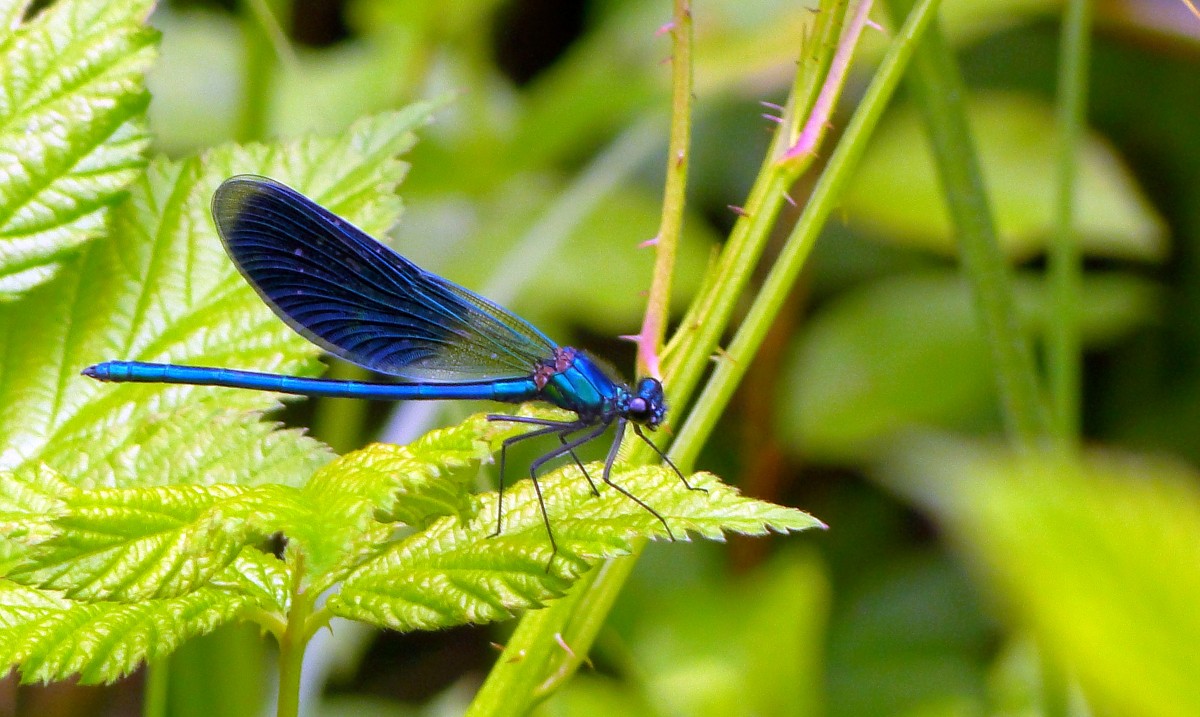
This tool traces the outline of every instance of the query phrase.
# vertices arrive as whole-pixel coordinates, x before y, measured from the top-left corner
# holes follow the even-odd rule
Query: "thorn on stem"
[[[661,238],[657,235],[653,237],[642,242],[638,244],[638,248],[643,249],[653,247],[658,245]]]
[[[561,633],[555,632],[554,637],[555,641],[561,649],[574,659],[577,659],[577,655],[565,640]]]
[[[715,349],[713,354],[710,358],[711,361],[715,363],[719,363],[723,361],[727,361],[736,365],[737,361],[722,347],[718,345]]]
[[[655,32],[655,37],[660,37],[666,34],[673,32],[676,26],[674,22],[670,21],[660,26]]]
[[[782,117],[780,117],[767,113],[761,113],[760,116],[764,119],[779,124],[783,124],[784,121]]]
[[[764,100],[759,102],[760,105],[768,109],[774,110],[781,113],[786,109],[781,105]]]
[[[741,206],[730,204],[732,205],[727,205],[727,208],[734,213],[742,217],[750,217],[749,213]]]
[[[793,208],[797,207],[797,203],[793,197],[786,191],[782,193],[784,198]]]

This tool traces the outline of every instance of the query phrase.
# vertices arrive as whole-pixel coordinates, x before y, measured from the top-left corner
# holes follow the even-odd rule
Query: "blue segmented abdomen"
[[[109,361],[89,367],[83,371],[84,375],[103,381],[146,383],[167,383],[240,388],[308,396],[361,398],[379,400],[491,400],[509,403],[517,403],[538,398],[538,390],[532,378],[505,379],[483,382],[445,383],[381,383],[346,381],[288,376],[230,369],[128,361]]]

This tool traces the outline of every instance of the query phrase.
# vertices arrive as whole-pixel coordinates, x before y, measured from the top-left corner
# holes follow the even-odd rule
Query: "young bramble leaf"
[[[4,68],[4,81],[0,87],[0,187],[0,299],[12,299],[50,279],[71,252],[103,231],[106,209],[145,163],[141,153],[148,142],[144,117],[148,99],[141,76],[153,56],[156,33],[143,24],[154,4],[149,0],[57,0],[23,23],[28,2],[7,2],[0,25],[0,67]]]
[[[110,682],[131,672],[143,661],[168,654],[190,637],[203,634],[234,618],[240,610],[251,602],[249,598],[211,588],[202,589],[177,598],[121,603],[82,603],[72,601],[53,592],[24,587],[0,579],[0,652],[9,664],[20,664],[22,682],[61,680],[78,674],[84,683]]]
[[[323,590],[342,578],[350,568],[385,548],[396,523],[420,529],[439,517],[469,515],[475,510],[471,490],[476,472],[463,468],[476,467],[499,447],[501,440],[527,430],[521,423],[488,421],[485,414],[476,414],[454,426],[431,430],[408,445],[374,444],[339,458],[316,473],[303,489],[305,503],[318,512],[311,520],[296,526],[299,533],[289,535],[304,544],[311,573],[315,574],[312,589]],[[524,405],[515,413],[529,416],[539,409]]]
[[[559,552],[553,554],[533,483],[524,479],[505,493],[501,531],[496,536],[497,494],[479,495],[475,515],[464,522],[453,516],[444,517],[425,530],[402,539],[352,572],[326,606],[335,614],[398,630],[432,629],[502,619],[519,609],[535,607],[561,594],[593,561],[627,553],[637,537],[666,537],[666,530],[656,517],[619,492],[604,485],[598,498],[573,466],[541,479],[542,494]],[[687,490],[673,471],[662,466],[614,470],[613,478],[665,517],[676,537],[685,540],[689,530],[716,537],[724,530],[755,533],[796,530],[819,526],[820,522],[802,512],[745,498],[707,473],[691,476],[691,485],[704,490]],[[593,465],[588,468],[598,476],[603,466]]]
[[[298,430],[280,430],[277,424],[263,420],[259,414],[229,411],[222,400],[204,399],[179,406],[164,416],[147,415],[131,424],[108,423],[65,437],[61,445],[55,445],[56,465],[63,476],[85,476],[97,485],[128,484],[128,476],[142,476],[142,483],[199,484],[239,483],[243,484],[296,483],[329,457],[325,449]]]
[[[328,612],[397,629],[433,628],[498,619],[561,595],[593,561],[627,553],[636,538],[668,535],[657,517],[617,491],[605,486],[597,498],[573,465],[542,479],[543,496],[560,551],[553,556],[534,485],[523,479],[506,492],[501,533],[494,536],[497,494],[463,498],[467,487],[446,474],[483,458],[501,439],[525,428],[476,416],[458,426],[434,431],[408,447],[375,446],[329,464],[304,488],[276,485],[199,485],[82,489],[56,478],[50,468],[18,469],[0,480],[0,504],[18,525],[23,515],[32,526],[24,559],[0,594],[0,649],[8,648],[27,679],[58,678],[79,671],[86,681],[114,679],[146,658],[241,614],[274,615],[265,624],[283,624],[297,589],[314,596],[345,580],[327,603]],[[692,533],[719,538],[724,530],[754,533],[805,529],[820,523],[802,512],[745,498],[707,473],[690,477],[697,490],[688,490],[673,471],[665,467],[617,468],[612,479],[640,497],[668,521],[676,538],[685,539]],[[405,513],[420,527],[443,505],[462,505],[418,532],[393,541],[394,518]],[[282,561],[255,546],[275,532],[286,537],[288,557]],[[395,505],[410,498],[432,510],[401,511]],[[428,495],[460,495],[442,505]],[[588,467],[599,476],[602,465]]]
[[[286,615],[294,581],[283,561],[255,547],[260,538],[311,520],[313,513],[295,505],[296,489],[269,483],[299,485],[331,457],[327,449],[296,431],[278,431],[258,414],[277,405],[276,395],[185,386],[104,385],[78,375],[83,366],[110,359],[142,359],[312,373],[317,350],[278,321],[237,273],[224,254],[208,213],[212,191],[227,176],[243,171],[274,176],[302,190],[370,232],[383,232],[400,211],[395,189],[407,167],[394,157],[414,143],[412,130],[428,118],[428,106],[366,119],[337,139],[307,139],[280,146],[224,147],[195,160],[153,162],[111,214],[111,236],[88,244],[51,281],[0,307],[0,524],[0,567],[25,582],[58,586],[62,590],[3,582],[0,591],[0,650],[25,679],[58,679],[79,672],[85,681],[110,680],[251,608]]]
[[[54,471],[37,463],[29,469],[20,472],[0,471],[0,575],[6,574],[10,570],[24,562],[31,547],[51,539],[58,534],[53,521],[64,513],[66,506],[61,497],[72,489]]]
[[[273,555],[254,548],[246,547],[228,567],[213,578],[210,585],[232,594],[249,597],[260,610],[286,616],[291,605],[292,595],[292,575],[283,561]]]
[[[400,207],[393,191],[406,169],[394,156],[413,144],[412,129],[428,117],[427,106],[361,121],[341,139],[307,139],[284,146],[227,147],[211,151],[202,159],[153,163],[113,213],[112,236],[89,245],[55,280],[0,308],[4,361],[0,363],[0,468],[13,469],[36,460],[46,463],[72,482],[111,486],[253,480],[297,483],[331,457],[322,446],[293,432],[269,432],[252,413],[277,406],[276,396],[256,392],[159,385],[104,385],[78,375],[86,365],[110,359],[151,360],[312,373],[317,349],[276,319],[234,269],[222,249],[207,209],[214,189],[225,177],[238,172],[268,173],[294,185],[370,231],[380,231],[393,221]],[[181,421],[170,417],[182,410]]]
[[[28,564],[13,570],[8,577],[18,583],[61,591],[71,599],[129,601],[180,596],[209,582],[241,553],[244,547],[265,540],[269,535],[307,517],[307,512],[295,506],[296,490],[285,486],[267,485],[251,488],[229,485],[187,485],[128,489],[70,490],[64,498],[65,510],[54,520],[55,536],[32,549]]]
[[[488,443],[478,438],[481,432],[497,432],[482,414],[455,427],[433,431],[410,446],[374,446],[339,459],[318,472],[302,490],[272,483],[251,487],[227,484],[81,489],[61,480],[48,467],[11,472],[0,483],[0,508],[9,503],[9,541],[24,549],[24,562],[10,569],[8,578],[20,584],[54,590],[71,599],[86,601],[128,601],[174,597],[212,583],[235,560],[254,563],[257,545],[278,532],[305,554],[305,572],[320,591],[342,576],[350,567],[384,546],[394,528],[397,501],[434,507],[468,504],[465,483],[445,478],[446,471],[479,461],[488,454]],[[270,565],[244,565],[262,574],[241,587],[262,594],[273,607],[279,604],[287,575],[272,557]],[[398,512],[414,515],[412,525],[423,526],[431,515],[412,509]],[[448,497],[445,503],[429,499],[431,495]]]
[[[372,495],[372,502],[385,522],[398,522],[421,528],[434,518],[459,514],[469,506],[468,491],[458,469],[474,465],[488,458],[504,439],[528,430],[523,424],[489,421],[483,413],[469,417],[457,425],[430,431],[408,445],[374,444],[344,456],[317,473],[303,489],[311,501],[321,504],[339,494]],[[515,414],[532,415],[534,408],[523,405]]]

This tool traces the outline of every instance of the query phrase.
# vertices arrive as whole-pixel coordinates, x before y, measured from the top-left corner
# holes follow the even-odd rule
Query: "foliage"
[[[146,97],[138,82],[153,34],[141,27],[147,7],[65,0],[16,25],[9,58],[56,96],[27,98],[25,80],[8,87],[9,126],[39,127],[36,106],[59,114],[53,134],[70,152],[31,166],[45,195],[10,191],[13,237],[39,250],[4,256],[9,288],[27,291],[0,308],[5,343],[0,430],[5,442],[0,479],[3,578],[0,582],[0,654],[28,680],[111,681],[230,621],[253,621],[280,640],[284,659],[298,661],[312,633],[338,616],[405,632],[497,620],[559,597],[596,561],[630,553],[634,538],[666,536],[660,519],[609,486],[598,493],[571,467],[543,477],[540,494],[528,480],[509,488],[503,509],[496,494],[473,495],[469,478],[503,439],[521,432],[522,424],[493,422],[480,415],[404,446],[377,444],[334,460],[326,447],[299,431],[262,421],[262,413],[279,406],[275,395],[184,386],[104,386],[79,376],[82,367],[108,358],[205,364],[312,375],[316,348],[284,328],[225,260],[206,209],[215,187],[226,177],[243,172],[271,176],[295,187],[372,234],[384,232],[400,214],[395,190],[408,168],[395,157],[409,149],[433,108],[426,103],[361,119],[339,136],[266,144],[226,145],[175,161],[155,157],[139,171]],[[677,536],[720,538],[727,529],[753,535],[820,525],[804,513],[745,498],[707,474],[694,474],[690,491],[671,468],[619,465],[611,477],[653,505]],[[36,62],[56,43],[91,64],[44,68]],[[52,72],[98,77],[94,82],[55,82]],[[54,143],[35,134],[19,138],[49,152]],[[42,213],[34,234],[28,216],[35,205]],[[559,547],[552,552],[542,506]]]
[[[0,67],[5,67],[0,114],[0,157],[4,157],[5,169],[0,178],[0,298],[11,299],[51,278],[64,259],[102,232],[109,205],[137,175],[148,140],[144,116],[148,98],[140,77],[153,59],[155,34],[143,24],[153,4],[148,0],[130,0],[108,3],[58,3],[26,20],[30,0],[8,0],[0,6]]]
[[[495,536],[496,495],[469,496],[466,482],[445,474],[476,463],[514,429],[500,430],[479,415],[453,428],[435,431],[409,446],[374,445],[325,465],[300,488],[279,484],[180,484],[156,487],[77,488],[43,465],[6,474],[1,485],[10,566],[4,588],[1,640],[27,680],[63,679],[78,672],[86,681],[113,680],[144,660],[159,657],[187,639],[236,618],[251,619],[269,629],[299,618],[308,633],[334,615],[398,630],[433,629],[508,617],[517,609],[535,607],[560,594],[594,560],[629,553],[629,541],[636,535],[663,535],[658,520],[611,488],[594,497],[585,481],[567,471],[543,480],[543,494],[560,550],[551,554],[536,494],[527,480],[508,492],[500,534]],[[678,530],[718,538],[724,528],[751,534],[808,527],[815,523],[798,511],[747,500],[709,476],[697,475],[699,491],[682,490],[669,467],[619,471],[615,479],[637,487]],[[312,616],[296,612],[295,604],[337,586],[336,592]],[[287,546],[281,558],[263,549],[268,537],[286,535]],[[412,528],[399,538],[390,538],[402,525]]]
[[[311,3],[166,2],[153,10],[144,0],[0,2],[0,652],[26,682],[20,700],[75,694],[67,679],[110,683],[101,696],[144,690],[144,715],[260,711],[265,685],[279,685],[279,713],[346,714],[758,714],[1193,715],[1198,475],[1200,382],[1196,242],[1200,195],[1194,19],[1159,7],[1025,0],[946,3],[931,26],[931,3],[877,2],[846,82],[826,80],[858,3],[823,0],[817,12],[773,0],[680,2],[559,3],[528,18],[522,2],[351,0],[337,23],[318,23]],[[494,449],[519,428],[471,415],[478,407],[400,408],[376,434],[381,408],[197,387],[100,386],[77,372],[104,359],[161,360],[316,375],[317,352],[276,320],[228,264],[207,213],[213,187],[239,171],[280,178],[427,267],[515,309],[552,336],[632,367],[632,351],[604,338],[637,332],[650,286],[665,279],[654,250],[637,251],[662,226],[678,246],[662,366],[672,410],[662,445],[704,492],[690,491],[644,447],[626,446],[613,478],[665,516],[677,537],[792,530],[820,525],[808,515],[764,501],[804,506],[832,527],[803,540],[667,543],[655,517],[604,485],[596,496],[571,464],[541,479],[558,554],[553,555],[531,483],[506,484],[503,512],[496,503]],[[792,151],[813,115],[820,129],[812,152]],[[691,128],[690,149],[667,158],[681,125]],[[524,614],[516,625],[444,630]],[[507,464],[526,467],[534,449],[516,446]],[[825,86],[835,87],[827,116],[813,110]],[[595,478],[600,447],[580,455]],[[751,500],[692,464],[731,478]],[[264,665],[263,632],[281,649]],[[146,680],[120,679],[147,663]]]

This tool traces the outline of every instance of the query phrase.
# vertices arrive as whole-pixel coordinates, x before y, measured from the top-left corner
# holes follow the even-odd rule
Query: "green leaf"
[[[297,492],[289,487],[268,485],[249,489],[230,485],[182,485],[129,489],[70,489],[62,499],[66,506],[54,520],[55,537],[40,542],[29,554],[29,562],[8,574],[17,583],[61,591],[68,599],[129,601],[180,596],[207,583],[235,559],[247,544],[261,542],[303,511],[292,507]]]
[[[451,463],[441,461],[437,455],[421,456],[409,446],[374,444],[341,458],[318,472],[305,488],[305,504],[315,507],[312,520],[295,526],[297,531],[288,536],[297,539],[305,550],[307,564],[318,582],[317,589],[328,587],[359,561],[383,548],[394,530],[394,522],[421,527],[434,515],[454,514],[468,505],[467,486],[463,480],[445,480],[442,474]]]
[[[58,533],[53,521],[66,512],[66,503],[60,498],[71,490],[71,486],[62,480],[53,470],[39,464],[28,470],[17,472],[6,471],[0,472],[0,574],[5,574],[14,567],[24,562],[29,549],[55,537]]]
[[[243,281],[225,255],[207,212],[212,191],[229,174],[251,172],[278,177],[369,231],[379,233],[394,221],[400,207],[394,189],[407,168],[394,157],[415,141],[411,130],[427,118],[428,108],[420,104],[408,110],[363,120],[338,139],[305,139],[285,144],[219,148],[200,158],[178,162],[154,161],[113,214],[112,237],[93,243],[51,283],[0,309],[3,360],[0,364],[0,468],[10,469],[41,460],[74,483],[113,486],[190,483],[298,483],[330,458],[325,448],[295,432],[270,431],[255,414],[277,406],[276,396],[256,392],[164,385],[104,385],[78,375],[86,365],[111,359],[164,361],[303,373],[314,373],[317,349],[282,324]]]
[[[357,562],[385,546],[397,520],[423,527],[434,516],[453,514],[469,505],[465,480],[447,480],[446,472],[479,462],[501,438],[526,429],[521,424],[492,424],[481,414],[455,427],[433,431],[408,446],[376,445],[339,459],[318,471],[302,490],[272,483],[249,487],[225,484],[79,489],[58,478],[49,467],[36,466],[0,476],[1,519],[11,526],[5,538],[24,550],[24,563],[9,572],[9,579],[22,584],[60,591],[65,597],[86,601],[129,601],[174,597],[208,585],[236,559],[255,573],[244,586],[271,605],[282,604],[287,578],[274,559],[256,565],[260,552],[253,547],[279,532],[304,553],[306,575],[323,591]]]
[[[573,466],[541,479],[542,498],[559,550],[553,554],[534,484],[526,479],[505,492],[500,533],[496,534],[497,494],[478,496],[473,516],[465,521],[448,515],[424,530],[404,538],[351,573],[327,605],[334,614],[398,630],[435,629],[470,622],[485,622],[509,617],[514,610],[539,606],[559,595],[594,561],[627,553],[637,537],[666,537],[666,530],[656,517],[627,497],[605,485],[597,498]],[[677,539],[686,539],[689,533],[720,539],[724,530],[759,535],[771,530],[783,532],[820,526],[820,522],[800,511],[745,498],[709,474],[695,474],[689,481],[700,490],[687,490],[673,471],[663,466],[615,469],[613,479],[665,517]],[[598,475],[603,466],[593,465],[588,470]]]
[[[78,671],[86,681],[115,679],[144,659],[164,654],[190,635],[202,634],[248,610],[270,613],[273,625],[286,619],[303,565],[304,593],[318,594],[349,575],[327,604],[330,612],[404,630],[492,620],[561,595],[592,561],[627,553],[636,537],[664,537],[667,531],[652,513],[615,490],[606,487],[597,498],[572,465],[542,480],[543,495],[560,550],[552,562],[537,492],[531,480],[520,481],[506,493],[503,530],[493,538],[497,494],[466,498],[467,483],[453,473],[476,464],[505,438],[528,428],[522,424],[488,421],[480,414],[453,428],[436,430],[407,447],[374,446],[328,465],[303,490],[283,485],[173,485],[146,487],[80,488],[58,478],[48,467],[31,466],[0,475],[0,512],[6,524],[28,527],[5,535],[25,549],[0,592],[0,644],[27,679],[56,679]],[[680,540],[692,534],[720,538],[728,530],[751,534],[809,528],[820,523],[802,512],[745,498],[707,473],[691,476],[697,490],[687,490],[674,472],[661,466],[616,470],[612,478],[660,512]],[[288,539],[285,562],[255,547],[275,532]],[[392,538],[399,517],[425,528],[397,540]]]
[[[969,103],[970,117],[1003,248],[1010,257],[1023,258],[1040,251],[1053,233],[1057,150],[1053,108],[1023,95],[992,93],[977,97]],[[844,201],[848,216],[892,242],[945,254],[956,253],[956,241],[930,154],[922,121],[910,107],[893,113],[876,133]],[[1098,137],[1089,136],[1081,148],[1076,215],[1083,248],[1088,255],[1158,261],[1166,255],[1167,247],[1164,226],[1111,146]]]
[[[524,428],[514,424],[503,424],[487,421],[486,414],[475,414],[457,425],[430,431],[408,445],[374,444],[341,457],[316,473],[304,488],[306,499],[331,515],[358,516],[360,511],[337,505],[344,500],[362,500],[369,510],[379,512],[387,522],[398,522],[421,528],[434,518],[459,514],[469,506],[467,485],[454,470],[478,463],[491,454],[501,425],[509,427],[502,437],[518,434]]]
[[[889,456],[885,481],[928,511],[947,529],[971,565],[978,568],[986,586],[998,596],[1013,627],[1030,630],[1043,650],[1080,684],[1092,705],[1105,705],[1112,714],[1165,717],[1200,714],[1200,663],[1193,658],[1200,635],[1200,616],[1195,607],[1200,598],[1200,474],[1173,462],[1112,453],[1095,453],[1076,462],[1045,457],[997,456],[961,442],[924,440]]]
[[[408,445],[374,444],[339,458],[316,473],[303,489],[302,504],[313,507],[311,517],[294,525],[287,535],[303,546],[309,573],[315,576],[307,589],[324,590],[345,576],[351,568],[387,548],[397,523],[419,529],[444,516],[470,516],[475,508],[472,490],[480,461],[490,457],[504,439],[528,430],[526,424],[487,421],[486,414],[477,414],[454,426],[432,430]],[[515,414],[551,416],[554,412],[523,405]]]
[[[259,609],[282,616],[287,614],[291,606],[293,581],[291,573],[283,561],[273,555],[250,547],[241,551],[233,562],[223,571],[214,576],[210,583],[212,587],[240,597],[249,597]]]
[[[0,580],[0,652],[9,664],[19,664],[23,682],[62,680],[78,674],[84,683],[110,682],[130,673],[143,661],[167,655],[187,639],[210,631],[234,618],[251,599],[215,589],[207,588],[177,598],[126,603],[77,603],[50,591],[32,589]]]
[[[287,574],[276,561],[255,548],[277,532],[304,555],[305,575],[319,593],[358,562],[386,546],[397,519],[422,527],[435,515],[452,514],[468,506],[466,481],[446,479],[447,471],[478,463],[500,439],[525,429],[521,424],[495,424],[481,414],[453,428],[434,430],[409,446],[376,445],[341,458],[318,471],[302,490],[272,483],[249,487],[225,484],[79,489],[58,478],[50,468],[38,466],[0,475],[0,513],[8,541],[21,548],[24,561],[7,574],[16,583],[59,591],[67,598],[84,601],[130,601],[175,597],[213,583],[235,560],[242,562],[236,573],[251,572],[242,586],[272,607],[286,603]]]
[[[309,519],[312,514],[294,502],[299,490],[276,484],[299,484],[331,458],[327,449],[296,431],[278,431],[259,414],[278,405],[276,395],[196,387],[100,384],[78,375],[83,366],[109,359],[143,359],[312,373],[317,349],[289,330],[270,313],[225,257],[207,211],[212,192],[227,175],[244,172],[271,175],[292,185],[371,232],[380,233],[394,221],[401,207],[394,191],[407,166],[395,158],[415,141],[411,130],[429,116],[425,105],[360,121],[341,138],[215,149],[197,159],[153,161],[109,218],[110,236],[88,244],[49,282],[0,307],[0,446],[0,516],[4,529],[0,561],[17,579],[49,587],[20,586],[8,581],[0,601],[0,648],[26,679],[58,679],[79,671],[85,681],[110,680],[251,608],[287,614],[292,577],[281,561],[255,547],[263,537]]]
[[[0,16],[8,21],[0,24],[0,65],[5,76],[0,91],[0,178],[0,299],[10,300],[51,279],[71,253],[103,231],[107,209],[145,163],[141,153],[148,142],[144,114],[148,101],[141,77],[153,57],[156,32],[142,25],[153,6],[152,0],[58,0],[23,24],[20,20],[29,3],[9,2]]]

